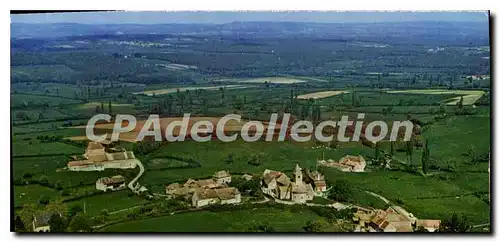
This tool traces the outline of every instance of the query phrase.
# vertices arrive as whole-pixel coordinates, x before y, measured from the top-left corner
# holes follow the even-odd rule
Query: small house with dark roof
[[[61,216],[61,214],[59,213],[51,212],[45,211],[47,212],[44,212],[36,214],[33,215],[32,228],[33,232],[50,232],[50,228],[49,221],[53,214],[58,214],[56,215]]]

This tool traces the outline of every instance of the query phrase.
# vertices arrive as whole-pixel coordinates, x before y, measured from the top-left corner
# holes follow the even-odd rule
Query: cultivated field
[[[306,81],[294,78],[280,77],[267,77],[265,78],[258,78],[243,80],[239,81],[239,83],[258,83],[263,84],[263,83],[282,84],[290,84],[301,83],[306,82]]]
[[[482,97],[485,93],[484,91],[474,90],[454,90],[432,89],[418,89],[416,90],[398,90],[386,91],[389,93],[402,93],[415,94],[438,95],[449,94],[454,95],[458,95],[458,97],[450,98],[452,99],[445,100],[447,105],[456,105],[459,101],[461,96],[463,96],[463,105],[471,105],[475,103],[478,99]]]
[[[246,88],[249,86],[243,85],[228,85],[224,86],[215,86],[195,87],[189,87],[169,88],[165,89],[151,90],[140,92],[135,92],[131,94],[142,94],[150,96],[157,95],[163,95],[165,94],[176,93],[178,89],[181,92],[201,89],[206,90],[219,90],[219,88],[231,89],[235,89]]]
[[[135,128],[133,131],[121,133],[120,136],[120,140],[130,142],[136,142],[136,138],[139,133],[147,120],[138,120]],[[213,126],[215,132],[218,123],[221,118],[219,117],[190,117],[188,127],[187,129],[189,133],[193,124],[199,121],[206,121],[211,122]],[[95,124],[94,132],[98,134],[107,133],[108,135],[108,140],[110,137],[115,123],[103,123],[101,124]],[[224,127],[226,132],[239,132],[247,120],[241,120],[241,122],[237,122],[236,120],[229,120]],[[163,135],[166,128],[171,122],[178,121],[182,121],[183,117],[173,117],[169,118],[160,118],[160,128]],[[77,135],[79,136],[70,136],[69,139],[74,140],[87,140],[86,136]],[[86,130],[86,125],[79,126],[71,127],[80,130]],[[174,135],[178,135],[181,129],[177,127],[173,130]],[[267,124],[263,121],[264,128],[267,128]]]
[[[312,98],[313,99],[320,99],[329,97],[334,96],[345,93],[349,93],[349,91],[323,91],[321,92],[310,93],[306,94],[300,95],[297,97],[298,99],[307,100]]]
[[[182,70],[197,69],[197,67],[195,66],[190,65],[176,64],[160,64],[158,65],[167,68],[165,69],[174,70]]]

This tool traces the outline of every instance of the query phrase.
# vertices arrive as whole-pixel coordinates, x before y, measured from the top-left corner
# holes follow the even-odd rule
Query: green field
[[[18,206],[28,204],[37,204],[41,198],[45,197],[49,197],[52,201],[57,200],[60,196],[60,192],[55,189],[50,188],[38,185],[28,185],[24,186],[14,186],[13,189],[14,202],[14,206]]]
[[[323,168],[328,184],[340,179],[347,179],[354,190],[350,198],[352,203],[365,207],[384,208],[388,205],[363,191],[370,191],[380,194],[393,202],[398,201],[406,209],[419,218],[444,219],[454,212],[465,214],[473,224],[488,223],[490,206],[473,192],[487,192],[489,188],[488,166],[486,162],[470,164],[467,152],[469,145],[474,145],[477,154],[488,152],[490,143],[489,111],[487,107],[477,107],[472,115],[455,116],[456,106],[444,106],[445,118],[435,122],[435,116],[442,115],[440,103],[455,96],[448,94],[415,94],[361,90],[354,93],[360,103],[356,107],[352,106],[352,94],[348,93],[316,100],[316,104],[321,107],[321,119],[337,119],[346,114],[354,121],[359,112],[366,113],[365,122],[376,120],[392,121],[407,119],[408,114],[426,124],[423,128],[423,135],[430,143],[431,155],[442,168],[452,159],[456,164],[456,173],[434,170],[426,177],[405,172],[374,169],[369,166],[367,173],[344,173],[331,169]],[[235,175],[247,173],[259,176],[266,169],[283,171],[290,175],[295,164],[315,170],[316,161],[323,158],[337,160],[346,155],[362,155],[368,160],[374,156],[374,149],[356,142],[342,143],[337,150],[321,147],[313,141],[305,143],[260,141],[249,143],[238,140],[227,143],[214,140],[203,143],[190,141],[165,143],[159,149],[145,155],[137,155],[147,169],[139,182],[155,193],[164,194],[165,185],[175,182],[183,182],[189,178],[197,179],[211,177],[216,171],[227,170]],[[85,135],[83,129],[64,127],[65,121],[46,121],[15,125],[13,140],[14,179],[24,182],[46,180],[50,186],[66,190],[70,195],[64,196],[56,189],[33,184],[20,186],[16,184],[14,191],[18,199],[16,205],[36,205],[41,197],[48,197],[53,204],[69,198],[83,196],[77,200],[60,204],[67,208],[75,205],[86,206],[88,215],[97,216],[105,209],[111,212],[129,208],[146,203],[145,199],[135,196],[130,196],[128,191],[96,195],[85,195],[94,190],[95,181],[101,177],[122,174],[128,177],[136,175],[138,169],[129,171],[109,170],[102,172],[72,172],[55,170],[65,167],[70,155],[83,153],[84,148],[58,142],[41,143],[35,136],[54,136],[69,137]],[[226,105],[220,105],[221,91],[202,91],[193,98],[193,105],[184,104],[184,110],[179,107],[180,103],[174,102],[174,112],[191,112],[214,116],[235,112],[259,119],[267,120],[270,113],[279,111],[289,99],[289,88],[273,88],[252,87],[243,89],[225,89]],[[202,211],[121,223],[106,227],[104,231],[138,231],[243,231],[252,226],[252,222],[241,221],[240,217],[251,216],[243,211],[223,212],[220,218],[211,218],[220,213]],[[163,98],[138,95],[130,104],[124,97],[113,102],[114,113],[138,114],[151,111],[150,106],[163,102]],[[89,117],[94,114],[101,101],[95,100],[83,104],[73,103],[57,108],[57,113],[48,112],[46,118],[58,119],[60,115]],[[266,221],[280,231],[301,231],[306,221],[316,218],[310,213],[308,218],[285,226],[281,220],[267,217],[270,212],[259,208],[259,212],[254,211],[255,221]],[[222,225],[207,226],[200,222],[188,228],[185,223],[195,218],[201,221],[208,219],[220,220]],[[418,148],[414,151],[413,158],[419,170],[422,148]],[[297,213],[286,210],[281,216],[285,218],[299,217]],[[297,95],[325,90],[316,88],[308,88],[297,93]],[[404,150],[395,153],[395,159],[406,161]],[[194,167],[176,158],[191,160],[199,163],[200,167]],[[87,119],[73,119],[73,125],[83,125]],[[309,100],[298,100],[298,109],[309,104]],[[131,151],[134,145],[124,142],[122,146]],[[249,164],[257,156],[261,165]],[[232,104],[247,100],[239,109]],[[381,147],[388,153],[388,143],[384,142]],[[390,113],[384,113],[384,107],[393,107]],[[209,106],[202,106],[203,100],[208,100]],[[37,110],[20,110],[36,114]],[[102,101],[106,111],[108,101]],[[174,92],[169,98],[176,99]],[[176,226],[167,226],[172,223]]]
[[[21,106],[26,104],[29,106],[30,104],[41,105],[45,103],[46,103],[50,106],[65,105],[65,104],[80,103],[81,101],[70,98],[66,98],[54,96],[50,96],[33,94],[11,94],[11,107]]]
[[[280,232],[301,232],[308,221],[322,219],[318,215],[309,210],[297,210],[295,211],[288,209],[276,211],[276,209],[270,208],[257,208],[251,209],[221,212],[214,212],[206,211],[182,213],[169,216],[160,217],[121,223],[105,227],[101,232],[203,232],[244,232],[256,225],[264,223]]]
[[[87,197],[74,201],[63,203],[66,207],[79,206],[82,208],[85,206],[87,214],[90,216],[96,216],[105,210],[110,213],[130,208],[147,203],[148,201],[140,197],[134,195],[130,195],[131,191],[130,192],[128,189],[120,191],[110,192],[93,196]]]
[[[43,143],[39,141],[17,141],[12,143],[12,150],[13,156],[35,156],[40,155],[69,154],[67,155],[82,153],[82,147],[77,147],[72,145],[59,142],[51,142]]]
[[[324,148],[313,148],[315,145],[311,142],[307,143],[273,142],[256,141],[250,144],[239,139],[235,141],[226,143],[218,141],[213,141],[202,143],[198,143],[193,141],[177,142],[164,145],[161,149],[147,157],[142,158],[147,171],[141,179],[143,183],[159,186],[157,189],[163,191],[163,185],[175,182],[183,181],[189,178],[199,178],[210,177],[217,171],[226,169],[233,173],[247,173],[259,175],[266,169],[270,169],[291,172],[296,163],[305,168],[315,169],[317,159],[321,159],[324,153],[325,158],[338,159],[348,154],[372,155],[372,150],[363,146],[358,143],[348,143],[340,145],[342,148],[337,151]],[[150,169],[150,163],[156,159],[152,157],[162,157],[169,156],[186,158],[190,158],[200,163],[201,167],[172,169],[159,169],[161,170]],[[255,154],[261,157],[261,165],[257,166],[248,164],[248,158]],[[231,154],[233,158],[233,162],[229,164],[226,161]],[[153,163],[151,169],[158,165]]]

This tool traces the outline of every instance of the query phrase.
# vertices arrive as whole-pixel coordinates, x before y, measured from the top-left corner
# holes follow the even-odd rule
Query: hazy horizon
[[[276,22],[300,22],[323,23],[364,23],[397,22],[433,21],[454,22],[488,22],[488,12],[468,11],[459,12],[455,11],[417,12],[401,11],[393,12],[383,11],[385,12],[367,11],[346,12],[292,11],[272,12],[268,11],[242,12],[216,11],[212,12],[204,11],[183,11],[179,12],[151,11],[131,12],[117,11],[115,12],[82,12],[60,13],[22,14],[11,14],[11,23],[51,24],[60,23],[97,24],[165,24],[169,23],[190,24],[219,24],[235,22],[269,21]]]

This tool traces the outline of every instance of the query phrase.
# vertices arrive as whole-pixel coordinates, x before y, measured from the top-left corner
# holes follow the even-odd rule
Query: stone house
[[[97,142],[89,142],[87,147],[83,156],[86,159],[81,160],[77,160],[68,162],[67,166],[70,171],[101,171],[109,168],[116,169],[128,169],[136,167],[138,161],[132,151],[124,151],[114,152],[110,153],[106,152],[106,148],[101,143]]]
[[[359,209],[354,215],[354,221],[358,223],[359,231],[367,230],[373,232],[413,232],[412,223],[407,217],[402,215],[398,213],[392,208],[388,208],[387,210],[382,210],[378,209],[374,210]]]
[[[201,207],[206,206],[212,204],[236,204],[241,202],[241,195],[237,188],[230,187],[229,188],[209,189],[197,189],[194,193],[192,197],[192,207]]]
[[[229,188],[224,188],[216,189],[216,192],[220,201],[221,204],[236,204],[241,202],[241,195],[238,189],[233,187],[227,187]]]
[[[50,232],[50,228],[49,221],[52,216],[54,213],[55,212],[43,212],[32,216],[34,217],[33,218],[32,223],[32,228],[33,232]],[[63,216],[59,213],[55,213],[57,214],[60,216]]]
[[[220,187],[225,184],[221,184],[217,183],[214,179],[201,179],[203,180],[199,180],[195,181],[197,187],[202,188],[206,188],[211,189],[215,188]]]
[[[119,175],[115,176],[109,177],[104,177],[97,180],[96,183],[96,188],[97,190],[108,191],[115,191],[120,190],[126,188],[125,179],[123,176]]]
[[[218,183],[215,179],[208,179],[196,180],[189,178],[184,184],[174,183],[167,185],[165,190],[167,197],[173,198],[174,197],[183,197],[186,199],[191,199],[198,190],[197,198],[193,198],[196,200],[200,200],[201,207],[202,206],[213,203],[210,201],[216,198],[211,198],[214,196],[210,190],[216,190],[220,193],[230,190],[223,190],[226,189],[233,189],[231,188],[227,188],[227,182]],[[219,198],[216,202],[224,200]],[[227,178],[227,175],[222,177]],[[221,203],[224,204],[224,202]]]
[[[193,193],[192,200],[192,206],[195,207],[201,207],[209,205],[218,203],[219,200],[216,192],[215,189],[198,189]]]
[[[348,155],[343,157],[337,162],[336,162],[332,160],[331,159],[327,161],[325,160],[321,160],[317,162],[318,167],[319,166],[332,167],[345,172],[364,172],[365,166],[366,168],[366,163],[365,159],[361,156],[354,156]]]
[[[225,184],[229,184],[231,181],[231,177],[230,173],[224,170],[222,171],[218,171],[214,174],[213,178],[216,182],[216,183],[220,185]]]
[[[327,191],[327,187],[324,175],[317,171],[309,172],[307,169],[305,173],[306,174],[305,179],[306,177],[306,183],[308,183],[312,184],[314,191],[316,196],[321,196]]]

